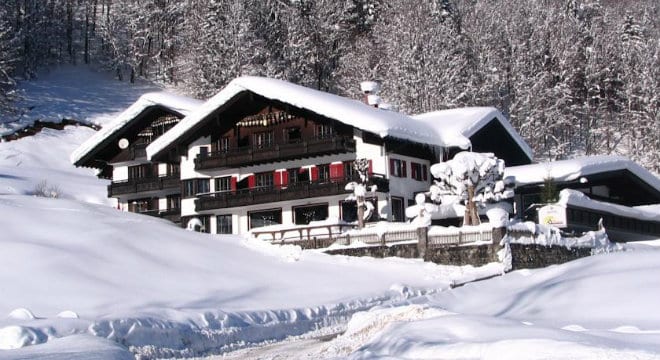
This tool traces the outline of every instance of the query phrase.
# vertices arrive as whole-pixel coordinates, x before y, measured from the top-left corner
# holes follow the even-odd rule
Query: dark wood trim
[[[129,194],[170,189],[180,189],[180,183],[181,183],[179,174],[170,176],[143,178],[111,183],[107,188],[108,193],[108,197],[115,197],[119,195]]]

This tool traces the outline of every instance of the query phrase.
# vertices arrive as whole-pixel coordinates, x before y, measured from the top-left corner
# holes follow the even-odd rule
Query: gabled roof
[[[633,174],[653,188],[657,191],[660,191],[660,179],[644,168],[636,163],[622,156],[602,155],[595,156],[586,156],[568,160],[563,160],[527,165],[508,167],[505,170],[505,176],[515,176],[517,185],[540,184],[549,176],[557,183],[579,181],[581,177],[615,171],[626,170]]]
[[[106,145],[109,140],[114,138],[138,119],[140,114],[153,107],[159,107],[182,117],[186,116],[203,104],[203,101],[163,92],[157,93],[148,93],[143,95],[134,103],[119,115],[112,121],[104,126],[90,138],[78,147],[70,156],[70,161],[77,166],[83,166],[87,159],[102,147]]]
[[[298,108],[306,110],[378,135],[383,138],[390,137],[422,143],[449,147],[454,146],[468,149],[470,141],[459,132],[455,133],[429,125],[426,121],[419,121],[407,115],[371,107],[359,101],[297,85],[285,81],[259,77],[241,77],[233,80],[230,84],[165,134],[153,142],[147,149],[147,155],[150,160],[171,146],[179,138],[195,130],[207,117],[239,95],[246,92],[250,92],[271,100],[282,102]]]
[[[467,107],[465,108],[449,109],[414,115],[413,118],[426,124],[434,128],[437,133],[444,133],[450,136],[453,134],[460,134],[466,138],[470,138],[487,125],[493,121],[499,122],[514,140],[530,160],[533,159],[533,151],[525,141],[513,127],[503,114],[495,108],[491,107]]]

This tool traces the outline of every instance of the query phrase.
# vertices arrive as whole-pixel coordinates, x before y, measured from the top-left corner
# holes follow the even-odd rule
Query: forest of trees
[[[4,0],[0,12],[0,107],[10,107],[16,79],[33,79],[41,68],[64,63],[95,63],[113,71],[120,80],[129,82],[141,78],[168,83],[200,99],[211,96],[239,75],[260,75],[283,79],[309,87],[357,98],[360,80],[381,80],[384,99],[409,114],[462,106],[495,106],[506,114],[535,151],[537,159],[558,159],[583,154],[624,154],[660,174],[660,3],[656,0],[417,0]]]

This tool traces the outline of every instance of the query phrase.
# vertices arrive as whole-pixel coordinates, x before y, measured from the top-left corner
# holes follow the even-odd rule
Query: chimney
[[[365,81],[360,83],[360,88],[364,95],[364,102],[371,106],[377,107],[380,102],[380,97],[377,95],[380,89],[380,84],[375,81]]]

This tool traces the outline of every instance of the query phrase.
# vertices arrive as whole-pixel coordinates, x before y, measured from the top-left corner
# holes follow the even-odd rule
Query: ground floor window
[[[219,234],[232,234],[232,215],[217,215],[216,219],[217,231],[215,231]]]
[[[397,197],[393,197],[392,196],[391,201],[392,221],[397,222],[403,222],[405,221],[405,217],[404,202],[402,198]]]
[[[358,217],[357,216],[357,201],[340,201],[341,213],[341,219],[347,222],[352,222],[357,221]],[[366,220],[366,222],[373,222],[379,220],[378,207],[378,201],[376,197],[364,199],[373,205],[373,211]]]
[[[317,221],[326,220],[328,217],[328,203],[324,204],[319,204],[309,205],[303,206],[293,207],[294,219],[294,223],[297,225],[301,225],[308,224],[312,221]]]
[[[274,225],[282,223],[282,212],[281,208],[277,209],[273,209],[257,211],[248,212],[249,224],[249,229],[256,228],[266,226]]]
[[[183,217],[181,225],[188,229],[193,231],[198,232],[210,233],[210,215],[196,215],[198,216]]]
[[[158,203],[158,199],[144,198],[142,199],[136,199],[128,201],[128,210],[135,213],[144,212],[157,209]]]
[[[174,195],[168,195],[167,198],[167,209],[169,210],[173,210],[180,209],[181,198],[180,195],[176,194]]]

